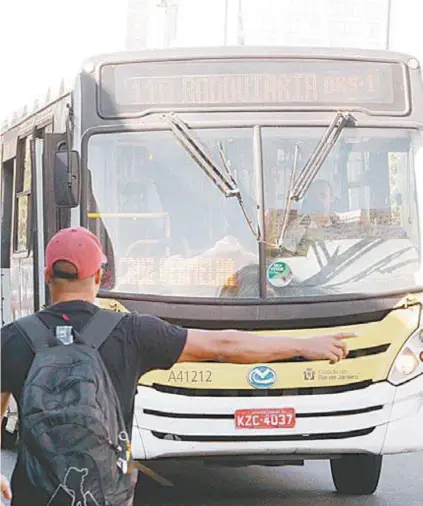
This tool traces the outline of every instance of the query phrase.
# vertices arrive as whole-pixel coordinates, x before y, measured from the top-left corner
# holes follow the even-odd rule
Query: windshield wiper
[[[239,190],[239,194],[237,195],[237,199],[246,221],[250,229],[257,241],[260,241],[260,237],[259,233],[255,229],[252,221],[248,214],[244,204],[241,192]],[[221,142],[217,142],[217,146],[224,166],[227,173],[232,182],[238,187],[234,176],[231,171],[228,161]]]
[[[215,165],[213,161],[203,148],[192,135],[187,126],[176,114],[172,113],[163,115],[164,120],[168,123],[171,130],[181,145],[196,163],[213,182],[225,197],[240,197],[240,191],[234,179],[225,174]]]
[[[323,164],[336,143],[344,128],[350,123],[356,120],[350,113],[339,111],[336,116],[323,136],[320,140],[303,169],[294,183],[290,197],[290,200],[298,201],[304,197]]]
[[[197,140],[193,137],[186,124],[176,114],[172,113],[163,115],[163,117],[169,125],[171,130],[181,145],[223,194],[226,197],[236,197],[248,225],[256,240],[260,240],[258,232],[254,228],[254,226],[246,211],[241,192],[233,174],[230,169],[222,144],[218,142],[217,145],[219,152],[225,171],[224,173],[217,167],[211,158]]]

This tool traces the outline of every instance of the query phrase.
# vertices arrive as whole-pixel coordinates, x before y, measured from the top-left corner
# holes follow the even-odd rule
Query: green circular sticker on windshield
[[[279,287],[284,287],[288,285],[292,280],[293,276],[291,269],[287,263],[281,260],[275,260],[268,268],[267,273],[267,277],[269,282],[272,286]]]

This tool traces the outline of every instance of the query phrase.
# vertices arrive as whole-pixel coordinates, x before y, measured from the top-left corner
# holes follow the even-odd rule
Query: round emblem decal
[[[275,371],[271,368],[267,366],[257,366],[250,371],[248,375],[248,381],[251,386],[258,389],[267,389],[271,387],[276,383],[277,379],[277,375]]]
[[[284,287],[288,285],[292,281],[293,275],[292,271],[289,265],[285,261],[279,260],[275,260],[268,268],[267,273],[267,277],[270,284],[275,287]]]

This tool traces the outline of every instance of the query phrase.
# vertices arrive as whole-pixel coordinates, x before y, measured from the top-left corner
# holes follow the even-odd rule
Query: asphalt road
[[[157,464],[150,466],[156,473],[152,475],[161,482],[160,477],[166,478],[168,487],[161,485],[141,472],[138,483],[136,504],[140,506],[209,506],[213,505],[226,506],[284,506],[419,506],[423,506],[423,453],[385,457],[379,488],[373,496],[365,497],[348,497],[335,495],[328,462],[306,462],[304,467],[265,468],[255,467],[240,469],[205,468],[197,464]],[[13,452],[1,451],[1,458],[2,473],[10,474],[14,464],[15,456]]]

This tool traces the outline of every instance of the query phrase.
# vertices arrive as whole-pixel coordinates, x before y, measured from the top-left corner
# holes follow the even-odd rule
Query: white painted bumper
[[[173,457],[255,455],[309,455],[315,458],[319,455],[337,455],[347,453],[371,453],[376,454],[397,453],[423,450],[423,376],[397,388],[386,382],[376,384],[360,390],[333,394],[277,397],[190,397],[159,392],[147,387],[139,387],[136,402],[133,438],[133,452],[136,459],[152,459]],[[294,407],[298,415],[296,429],[235,429],[233,416],[236,409],[273,408]]]
[[[384,454],[405,453],[423,450],[423,376],[421,376],[408,383],[396,388],[394,403],[391,410],[390,422],[387,427],[382,453]]]

